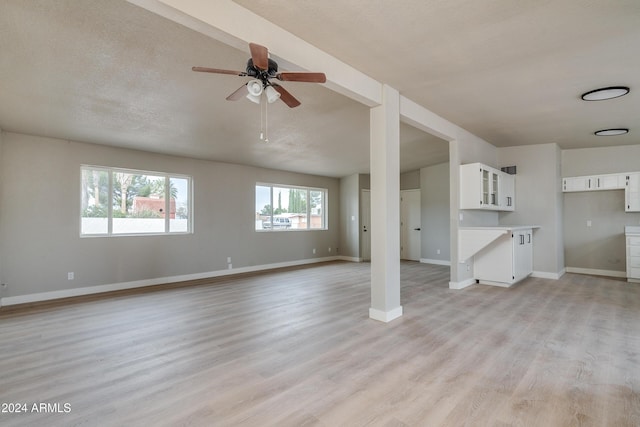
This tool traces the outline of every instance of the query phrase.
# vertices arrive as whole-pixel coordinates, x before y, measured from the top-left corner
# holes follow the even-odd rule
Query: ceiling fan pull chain
[[[261,122],[260,129],[260,140],[263,141],[264,141],[265,137],[264,126],[263,114],[262,109],[263,109],[262,104],[262,96],[261,94],[260,105],[260,124]]]
[[[265,135],[264,142],[267,143],[269,142],[268,135],[268,113],[267,115],[268,107],[268,102],[264,102],[265,108],[264,112],[265,122],[264,127],[265,131]]]

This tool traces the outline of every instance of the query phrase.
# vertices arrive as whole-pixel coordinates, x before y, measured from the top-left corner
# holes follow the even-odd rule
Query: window
[[[86,236],[130,235],[147,234],[191,233],[191,178],[187,176],[170,175],[162,173],[89,166],[81,166],[81,235]]]
[[[258,183],[256,187],[256,193],[255,230],[261,231],[316,230],[327,230],[326,208],[327,190],[323,189],[263,184]]]

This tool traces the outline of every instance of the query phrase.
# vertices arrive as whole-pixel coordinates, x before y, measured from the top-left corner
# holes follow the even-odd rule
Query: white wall
[[[360,247],[359,243],[360,221],[359,202],[360,198],[359,177],[358,173],[340,179],[340,238],[339,255],[352,258],[360,258]]]
[[[400,174],[400,191],[404,190],[419,189],[421,181],[420,178],[420,170],[414,170],[416,171],[411,171]]]
[[[591,174],[602,174],[624,172],[640,171],[640,144],[634,145],[562,150],[561,152],[562,176],[579,176]]]
[[[449,162],[420,169],[421,207],[421,258],[427,262],[450,262],[450,226],[449,221],[450,211]]]
[[[540,225],[540,229],[534,231],[533,262],[534,272],[543,276],[554,277],[560,277],[564,269],[564,254],[562,237],[563,233],[562,220],[562,201],[560,163],[560,150],[556,143],[535,145],[498,148],[498,155],[499,167],[516,165],[517,171],[515,178],[515,212],[500,212],[499,225]]]
[[[624,225],[640,225],[640,213],[625,213],[624,208],[624,190],[564,193],[564,251],[567,269],[573,268],[599,271],[603,274],[611,273],[621,275],[626,274],[626,255],[624,231]],[[640,145],[562,150],[562,177],[585,175],[640,171]],[[589,220],[592,226],[586,225]]]
[[[328,178],[207,161],[176,157],[103,146],[9,133],[4,133],[0,162],[0,204],[2,208],[0,250],[4,264],[3,277],[9,287],[5,296],[16,296],[68,289],[226,270],[228,257],[232,257],[233,268],[256,266],[328,257],[328,247],[337,248],[339,241],[339,179]],[[79,238],[80,184],[80,164],[100,165],[192,175],[194,180],[194,234],[173,236],[114,237]],[[254,232],[255,186],[256,181],[328,188],[328,230],[270,233]],[[67,272],[75,272],[75,280],[67,281]]]

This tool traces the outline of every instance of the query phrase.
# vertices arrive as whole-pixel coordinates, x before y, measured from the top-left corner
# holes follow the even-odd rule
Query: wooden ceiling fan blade
[[[253,43],[249,43],[250,50],[253,63],[254,67],[255,67],[261,70],[268,70],[269,65],[268,58],[268,50],[266,47]]]
[[[291,108],[294,108],[300,105],[301,105],[301,103],[283,87],[277,84],[272,84],[270,85],[274,87],[274,89],[280,93],[280,98],[285,104]]]
[[[245,84],[239,88],[227,97],[226,100],[232,101],[236,101],[246,96],[247,95],[246,84]]]
[[[276,75],[276,78],[282,81],[306,82],[319,83],[326,83],[326,74],[319,72],[281,72]]]
[[[194,66],[193,68],[192,66],[192,71],[199,72],[205,72],[210,73],[223,74],[241,76],[245,76],[248,74],[247,73],[243,71],[239,71],[220,69],[204,67],[200,67]]]

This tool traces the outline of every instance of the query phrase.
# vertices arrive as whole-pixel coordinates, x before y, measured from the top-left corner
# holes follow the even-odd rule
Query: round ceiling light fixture
[[[623,86],[613,86],[592,90],[581,95],[581,99],[587,101],[595,101],[606,100],[615,98],[623,96],[629,93],[630,91],[629,87]]]
[[[626,128],[616,128],[614,129],[605,129],[597,131],[594,134],[598,136],[613,136],[627,134],[630,130]]]

